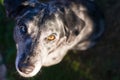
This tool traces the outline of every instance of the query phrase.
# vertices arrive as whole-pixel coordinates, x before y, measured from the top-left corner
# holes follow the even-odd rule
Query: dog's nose
[[[21,72],[27,74],[31,73],[34,69],[35,68],[34,65],[28,64],[29,63],[25,63],[23,64],[19,64],[19,66],[18,67]]]

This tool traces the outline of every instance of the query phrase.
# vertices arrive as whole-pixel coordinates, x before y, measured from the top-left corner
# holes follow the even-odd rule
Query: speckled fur
[[[67,51],[72,49],[85,50],[93,46],[101,36],[104,30],[104,25],[103,27],[104,22],[103,17],[101,13],[94,3],[93,1],[87,0],[53,0],[49,2],[45,3],[38,2],[37,0],[18,0],[20,1],[14,0],[11,4],[16,6],[12,7],[10,3],[12,0],[6,0],[4,1],[8,16],[14,18],[16,22],[16,26],[14,30],[14,37],[16,44],[17,48],[16,67],[17,71],[24,77],[31,77],[37,74],[40,70],[42,66],[49,66],[54,65],[60,62],[64,57],[67,53]],[[19,70],[19,66],[21,63],[24,64],[31,64],[35,66],[34,70],[31,73],[27,74],[24,73]],[[53,34],[55,35],[56,39],[52,41],[46,41],[45,38],[52,34]],[[27,30],[27,34],[22,34],[20,31],[20,26],[26,26]]]

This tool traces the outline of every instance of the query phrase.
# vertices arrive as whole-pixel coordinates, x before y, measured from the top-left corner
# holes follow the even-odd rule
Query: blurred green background
[[[3,56],[5,65],[6,65],[7,69],[7,80],[120,80],[120,35],[120,0],[96,0],[97,4],[99,5],[105,16],[105,20],[106,24],[105,26],[106,28],[105,32],[103,36],[96,46],[86,51],[69,51],[62,62],[56,65],[49,67],[42,68],[42,69],[35,77],[31,78],[24,78],[19,75],[15,69],[15,60],[16,52],[15,43],[13,39],[13,35],[14,21],[6,17],[5,9],[4,8],[3,4],[3,0],[0,0],[0,52]]]

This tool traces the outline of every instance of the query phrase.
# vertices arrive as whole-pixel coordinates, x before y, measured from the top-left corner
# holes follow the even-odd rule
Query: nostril
[[[25,63],[27,64],[22,64],[18,66],[19,70],[24,73],[27,74],[31,73],[34,69],[35,68],[34,65],[32,65]]]

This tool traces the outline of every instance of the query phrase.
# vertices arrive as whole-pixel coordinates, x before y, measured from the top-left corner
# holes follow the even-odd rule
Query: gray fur
[[[16,26],[14,30],[14,41],[15,39],[17,49],[16,66],[17,71],[24,77],[31,77],[37,74],[41,68],[41,67],[54,65],[60,62],[64,57],[67,53],[68,50],[74,49],[81,50],[85,50],[93,46],[101,36],[104,30],[103,21],[103,17],[101,13],[94,3],[93,1],[85,0],[55,0],[45,3],[41,3],[36,0],[18,0],[20,1],[15,0],[15,2],[12,0],[6,0],[4,1],[8,16],[14,18],[16,22]],[[49,41],[45,39],[50,35],[54,35],[55,36],[55,40]],[[13,2],[12,4],[15,4],[14,8],[13,5],[11,6],[9,2]]]

